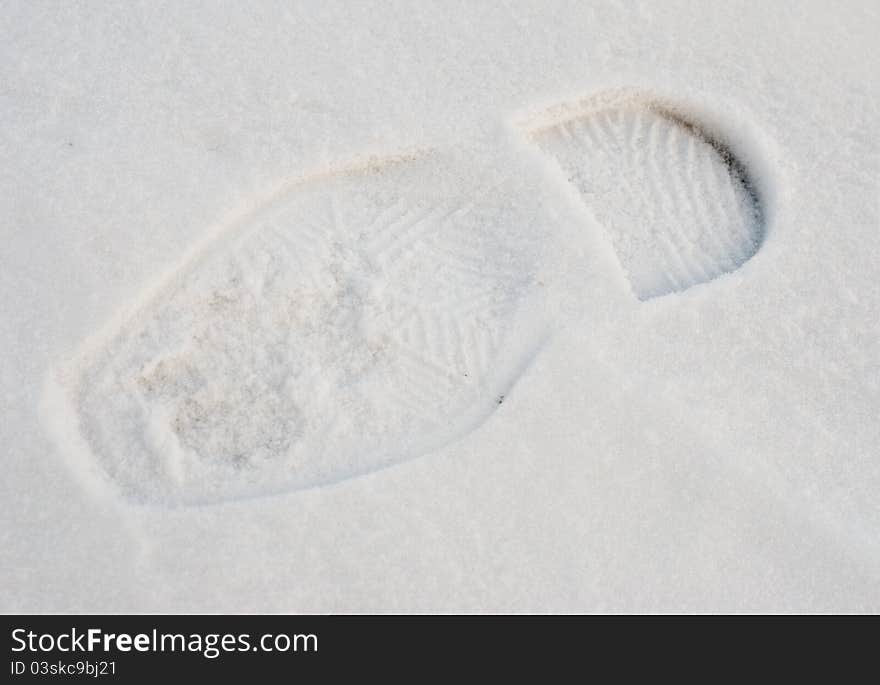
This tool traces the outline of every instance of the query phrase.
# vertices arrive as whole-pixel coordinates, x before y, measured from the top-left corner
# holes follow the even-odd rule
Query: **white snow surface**
[[[3,152],[0,275],[2,286],[0,610],[8,612],[407,612],[880,611],[880,160],[878,95],[880,8],[876,2],[442,2],[67,3],[5,2],[0,10],[0,148]],[[629,93],[624,114],[592,121],[588,112],[608,94]],[[656,125],[641,117],[638,102],[661,102],[675,111]],[[724,176],[727,150],[748,177]]]

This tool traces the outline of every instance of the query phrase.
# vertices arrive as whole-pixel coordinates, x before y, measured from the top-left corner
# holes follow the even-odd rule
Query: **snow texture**
[[[880,257],[880,124],[876,3],[582,2],[261,2],[249,3],[4,3],[0,25],[0,142],[2,169],[0,436],[4,457],[0,493],[0,610],[9,612],[720,611],[879,611],[880,599]]]
[[[150,503],[200,503],[324,484],[369,471],[445,444],[494,410],[532,351],[541,333],[514,328],[518,306],[533,289],[540,231],[527,216],[517,216],[494,202],[493,189],[475,187],[463,197],[442,180],[453,171],[428,155],[423,159],[378,160],[359,168],[321,173],[294,182],[190,257],[122,327],[87,347],[72,374],[70,421],[81,430],[109,485],[131,500]]]

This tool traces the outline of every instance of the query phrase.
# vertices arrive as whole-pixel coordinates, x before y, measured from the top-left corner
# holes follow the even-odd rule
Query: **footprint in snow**
[[[604,228],[635,295],[641,300],[681,291],[739,268],[757,252],[763,239],[763,216],[757,192],[745,169],[727,146],[671,105],[627,91],[600,95],[572,107],[557,108],[536,124],[525,127],[529,138],[553,158]]]
[[[196,504],[259,496],[334,482],[429,452],[468,432],[498,408],[543,335],[522,311],[536,292],[538,266],[552,221],[510,203],[510,196],[528,196],[528,183],[511,191],[514,174],[495,184],[476,179],[464,195],[469,170],[442,155],[433,153],[371,162],[358,167],[333,170],[292,183],[196,251],[123,321],[92,341],[60,376],[63,401],[52,412],[66,414],[89,464],[79,470],[132,501],[163,505]],[[745,169],[724,144],[671,107],[631,94],[615,94],[565,108],[526,128],[529,138],[554,159],[606,231],[636,296],[642,300],[683,290],[738,268],[757,251],[764,235],[760,201]]]
[[[534,226],[545,222],[513,211],[498,199],[497,182],[481,189],[477,178],[465,197],[453,190],[467,172],[437,153],[326,173],[291,184],[244,220],[222,232],[183,264],[129,319],[85,350],[65,380],[70,412],[95,463],[91,473],[131,501],[166,505],[207,503],[262,495],[331,483],[436,449],[467,431],[491,413],[533,351],[537,333],[518,323],[520,306],[532,291],[539,247]]]

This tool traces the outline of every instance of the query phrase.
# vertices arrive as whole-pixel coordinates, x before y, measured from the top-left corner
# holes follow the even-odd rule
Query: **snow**
[[[880,611],[880,325],[877,47],[880,13],[875,3],[449,3],[179,3],[56,5],[8,2],[0,29],[0,147],[3,153],[2,340],[0,611],[49,611]],[[589,103],[622,92],[672,108],[687,126],[665,117],[653,139],[623,115],[591,156],[583,140],[535,134],[574,113],[589,126]],[[719,141],[748,176],[742,188],[729,176],[708,142]],[[618,133],[635,143],[629,157],[615,154]],[[638,190],[621,194],[615,172]]]

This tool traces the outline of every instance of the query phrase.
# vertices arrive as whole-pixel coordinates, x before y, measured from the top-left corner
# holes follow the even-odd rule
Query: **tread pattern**
[[[636,297],[643,300],[684,290],[735,270],[756,253],[764,236],[760,204],[741,166],[728,150],[679,116],[650,103],[628,101],[603,107],[531,133],[542,150],[553,157],[607,232]]]
[[[310,182],[275,200],[229,237],[215,240],[203,255],[180,268],[166,288],[107,342],[84,368],[76,399],[80,427],[105,474],[130,498],[144,502],[195,503],[254,496],[335,481],[417,455],[458,436],[464,417],[495,408],[493,384],[510,369],[499,368],[499,354],[507,340],[519,299],[530,287],[535,254],[510,239],[514,233],[493,215],[499,210],[477,193],[465,199],[428,192],[430,167],[408,164]]]

